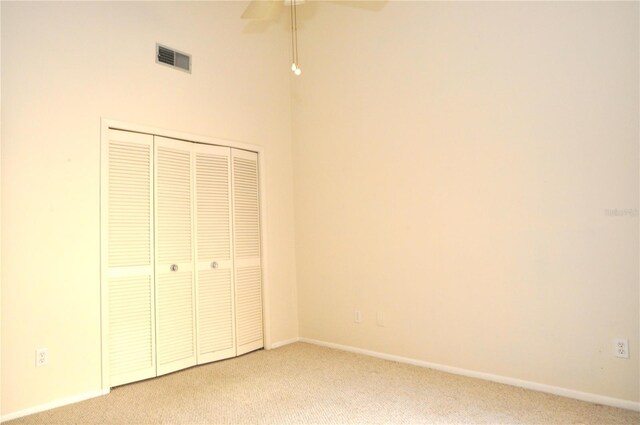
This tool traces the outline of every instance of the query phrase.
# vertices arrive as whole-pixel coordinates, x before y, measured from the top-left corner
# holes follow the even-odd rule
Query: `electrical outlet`
[[[36,350],[36,367],[44,366],[48,364],[48,348],[40,348]]]
[[[361,323],[362,319],[360,310],[355,310],[354,315],[354,319],[355,323]]]
[[[628,359],[629,357],[629,344],[628,339],[624,339],[618,338],[619,339],[615,339],[615,356],[620,358],[624,358]]]
[[[385,325],[384,322],[384,316],[382,312],[377,312],[377,326],[382,327],[386,326]]]

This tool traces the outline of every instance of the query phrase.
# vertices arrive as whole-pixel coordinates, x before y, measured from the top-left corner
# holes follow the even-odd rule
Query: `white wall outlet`
[[[384,327],[385,326],[384,321],[384,316],[382,312],[377,312],[377,316],[376,318],[377,322],[377,326],[382,327]]]
[[[355,310],[354,315],[354,319],[355,323],[361,323],[362,319],[360,310]]]
[[[627,339],[617,338],[619,339],[615,339],[615,356],[620,358],[624,358],[628,359],[629,357],[629,344],[628,339]]]
[[[36,367],[44,366],[48,364],[48,348],[40,348],[36,350]]]

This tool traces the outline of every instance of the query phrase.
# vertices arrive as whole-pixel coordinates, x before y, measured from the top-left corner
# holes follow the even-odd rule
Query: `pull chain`
[[[292,0],[290,15],[291,15],[291,23],[292,45],[292,64],[291,69],[298,77],[301,73],[301,69],[299,66],[298,50],[297,29],[297,5],[296,0]]]

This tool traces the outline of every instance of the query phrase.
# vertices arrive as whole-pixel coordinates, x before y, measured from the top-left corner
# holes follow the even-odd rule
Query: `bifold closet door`
[[[195,156],[195,202],[196,224],[196,248],[197,328],[198,364],[214,361],[235,356],[234,296],[233,292],[232,219],[231,203],[230,148],[200,144],[193,144]]]
[[[155,350],[154,274],[153,265],[154,252],[153,213],[153,136],[110,129],[106,156],[105,191],[106,210],[103,223],[106,229],[106,254],[103,258],[103,265],[106,269],[107,292],[107,339],[109,349],[105,352],[109,369],[109,386],[115,386],[156,376]]]
[[[196,364],[196,327],[195,304],[194,239],[193,188],[193,155],[191,143],[155,136],[155,225],[156,259],[155,263],[156,297],[157,374],[161,375],[191,366]]]
[[[103,351],[103,363],[108,369],[108,385],[112,387],[172,372],[195,365],[240,355],[263,347],[262,283],[258,159],[257,153],[226,147],[195,143],[145,134],[109,129],[107,145],[103,145],[102,193],[102,275],[104,302],[103,319],[107,349]]]
[[[263,347],[262,296],[262,278],[260,243],[260,224],[258,170],[258,158],[256,153],[242,150],[232,149],[232,175],[234,246],[234,267],[236,314],[236,324],[237,356]]]

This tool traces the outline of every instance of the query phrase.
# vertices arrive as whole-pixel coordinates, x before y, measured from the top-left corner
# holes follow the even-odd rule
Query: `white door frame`
[[[108,189],[103,182],[107,182],[108,170],[105,166],[108,152],[109,129],[113,129],[159,136],[198,143],[229,147],[258,153],[259,181],[259,197],[261,242],[261,258],[263,309],[263,326],[264,348],[271,349],[269,302],[269,286],[267,268],[267,251],[266,210],[266,165],[265,150],[263,146],[255,145],[242,142],[204,136],[177,131],[101,118],[101,163],[100,206],[100,269],[101,303],[101,373],[102,389],[105,393],[110,390],[108,356],[108,314],[107,255],[107,232],[108,217],[107,212]]]

